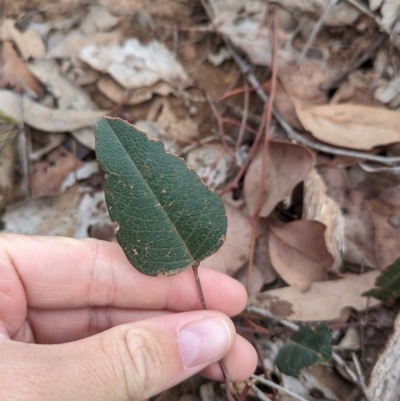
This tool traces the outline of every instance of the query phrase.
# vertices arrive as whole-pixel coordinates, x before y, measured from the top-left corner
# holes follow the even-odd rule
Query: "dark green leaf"
[[[400,297],[400,258],[398,258],[393,264],[386,267],[376,279],[375,282],[375,288],[368,290],[361,295],[367,296],[371,296],[384,302],[388,301],[388,300]]]
[[[301,326],[299,330],[291,335],[289,340],[280,349],[276,360],[276,364],[278,368],[282,373],[293,376],[298,376],[302,368],[310,366],[317,363],[323,363],[330,360],[332,353],[332,348],[330,345],[331,335],[328,327],[325,323],[317,325],[315,331],[307,326]]]
[[[188,167],[183,159],[165,152],[162,141],[151,139],[144,133],[122,120],[113,118],[101,118],[96,128],[96,155],[107,176],[105,185],[106,201],[111,218],[118,226],[117,239],[130,262],[143,273],[154,276],[160,273],[167,275],[175,274],[204,259],[219,249],[225,238],[227,222],[224,206],[217,194],[212,192],[201,180],[194,171]]]

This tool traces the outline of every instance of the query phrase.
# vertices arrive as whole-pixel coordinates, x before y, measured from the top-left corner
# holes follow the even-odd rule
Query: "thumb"
[[[61,401],[75,399],[86,401],[133,400],[137,401],[146,399],[182,381],[201,370],[211,363],[225,356],[234,343],[235,331],[233,324],[229,318],[221,313],[210,311],[195,311],[185,313],[173,314],[115,327],[100,334],[75,342],[59,345],[40,345],[19,343],[8,340],[0,341],[0,352],[2,356],[0,364],[0,399],[49,400]]]

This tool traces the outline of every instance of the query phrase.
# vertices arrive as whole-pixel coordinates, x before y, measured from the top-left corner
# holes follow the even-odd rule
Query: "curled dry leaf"
[[[1,56],[3,65],[0,77],[0,87],[10,87],[15,89],[16,91],[21,92],[25,91],[34,96],[35,97],[42,93],[42,89],[40,84],[33,76],[25,64],[18,55],[10,41],[4,41],[2,45],[2,54]]]
[[[106,76],[97,81],[97,86],[100,92],[116,104],[136,105],[152,99],[154,94],[165,96],[173,92],[173,88],[165,82],[159,82],[150,87],[144,87],[129,91],[121,86],[111,78]]]
[[[46,49],[42,39],[37,31],[31,28],[26,29],[22,32],[15,26],[16,22],[15,20],[7,19],[2,23],[0,30],[0,36],[3,41],[10,41],[14,43],[18,49],[21,55],[24,60],[28,60],[30,58],[44,58],[46,54]]]
[[[340,104],[316,106],[307,106],[298,99],[293,99],[297,115],[303,126],[307,130],[311,132],[314,137],[324,142],[340,147],[362,150],[369,150],[377,146],[381,146],[386,145],[400,141],[400,113],[382,108],[361,105],[349,104]]]
[[[57,101],[57,105],[59,109],[83,111],[92,111],[97,110],[97,107],[85,90],[65,77],[60,70],[60,68],[54,60],[37,60],[29,64],[30,71],[42,82]],[[94,150],[95,144],[94,132],[92,128],[85,127],[73,131],[72,134],[78,141],[90,149]]]
[[[271,290],[258,294],[255,305],[269,310],[275,315],[297,321],[346,321],[349,315],[351,308],[360,311],[379,304],[379,301],[372,298],[368,302],[366,297],[362,296],[361,294],[373,287],[376,278],[380,272],[373,271],[360,275],[348,274],[340,279],[329,281],[313,283],[308,291],[304,293],[293,287],[287,287]]]
[[[325,240],[327,248],[334,259],[334,263],[331,270],[337,273],[342,264],[342,258],[345,247],[344,217],[338,203],[328,195],[326,186],[322,178],[314,168],[309,174],[304,181],[304,187],[303,214],[302,218],[305,220],[315,220],[320,222],[326,226],[325,235]]]
[[[190,117],[186,116],[183,118],[179,118],[174,112],[168,99],[156,99],[152,104],[147,115],[147,120],[154,122],[161,134],[173,140],[189,140],[199,136],[198,126]]]
[[[318,171],[323,179],[327,189],[327,193],[339,206],[343,214],[345,241],[343,255],[344,260],[351,263],[370,266],[371,267],[378,267],[375,254],[375,244],[374,229],[371,217],[371,213],[361,192],[354,190],[347,171],[343,169],[322,167]]]
[[[18,123],[25,123],[36,129],[47,132],[65,132],[74,131],[86,127],[94,127],[98,119],[103,115],[107,113],[106,111],[76,110],[66,110],[52,109],[42,105],[26,97],[22,98],[18,95],[9,91],[4,90],[0,92],[0,111],[12,118]]]
[[[334,261],[332,256],[327,250],[324,238],[325,226],[319,222],[303,220],[299,220],[284,224],[270,224],[269,245],[269,252],[271,261],[273,266],[282,279],[290,285],[301,291],[307,291],[310,287],[311,283],[326,280],[328,270],[331,268]]]
[[[251,225],[248,218],[243,213],[241,210],[225,203],[225,208],[228,221],[228,227],[225,242],[217,252],[205,260],[201,264],[204,266],[232,275],[242,266],[248,261],[249,253],[251,230]]]
[[[266,190],[262,203],[260,215],[264,217],[269,215],[276,205],[279,202],[290,196],[291,192],[295,186],[303,180],[312,169],[314,164],[314,160],[313,156],[309,150],[303,146],[286,142],[270,141],[267,162],[267,166],[265,186]],[[246,174],[244,181],[244,196],[251,215],[253,213],[256,206],[257,199],[260,186],[260,179],[262,175],[262,152],[259,152],[251,163]]]
[[[63,190],[62,185],[64,181],[68,176],[70,172],[74,171],[83,164],[74,154],[62,146],[60,146],[49,153],[46,157],[32,165],[30,173],[30,189],[34,198],[54,195],[59,193]]]
[[[190,81],[182,66],[175,58],[171,52],[162,44],[154,40],[144,45],[139,42],[137,38],[132,38],[125,41],[124,45],[111,45],[107,46],[89,45],[83,48],[80,52],[80,59],[88,64],[93,68],[102,72],[108,73],[122,86],[128,89],[134,89],[146,86],[150,86],[161,80],[168,82],[173,82],[185,85]]]
[[[7,210],[2,219],[5,224],[5,232],[17,233],[31,235],[51,235],[72,237],[75,233],[79,219],[79,204],[81,199],[81,195],[78,186],[74,186],[64,193],[53,197],[32,199]]]

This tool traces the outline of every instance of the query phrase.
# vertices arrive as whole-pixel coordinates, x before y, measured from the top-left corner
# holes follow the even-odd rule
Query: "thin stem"
[[[199,262],[195,262],[192,266],[196,283],[197,288],[200,301],[203,310],[207,309],[203,292],[198,272]],[[229,401],[235,401],[235,400],[232,395],[230,390],[231,384],[231,380],[226,368],[222,360],[221,361],[220,359],[219,364],[223,373],[226,390],[226,394]]]
[[[198,272],[199,262],[195,262],[192,266],[192,268],[193,270],[199,297],[203,311],[207,309],[203,293],[199,276]]]

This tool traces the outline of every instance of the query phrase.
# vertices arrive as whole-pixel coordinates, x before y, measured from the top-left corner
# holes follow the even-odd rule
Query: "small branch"
[[[312,149],[329,154],[362,159],[387,165],[394,165],[400,162],[400,157],[389,157],[373,155],[367,153],[339,148],[319,143],[308,139],[303,135],[298,132],[286,122],[274,107],[273,114],[286,133],[289,139],[293,142],[302,144]],[[261,99],[267,103],[269,96],[263,89],[258,80],[251,71],[249,66],[238,54],[228,39],[224,38],[225,44],[230,51],[234,60],[243,74]]]
[[[244,135],[245,129],[247,122],[249,107],[249,101],[250,97],[248,87],[247,81],[245,79],[245,85],[244,83],[245,88],[244,95],[244,106],[242,118],[240,126],[240,130],[238,136],[235,147],[235,151],[237,151],[242,144]]]
[[[252,375],[251,378],[265,385],[275,389],[279,391],[289,395],[297,400],[302,401],[308,401],[308,400],[285,388],[269,380],[262,378],[259,377],[255,375]]]

